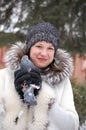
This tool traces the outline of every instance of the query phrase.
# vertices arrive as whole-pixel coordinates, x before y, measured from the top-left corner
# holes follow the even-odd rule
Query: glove
[[[39,91],[41,88],[41,81],[42,83],[41,78],[40,72],[36,70],[32,70],[29,72],[23,69],[20,69],[14,72],[14,81],[15,87],[17,91],[21,98],[22,99],[24,99],[24,93],[27,89],[28,88],[32,85],[39,86],[39,88],[36,88],[36,86],[33,90],[34,95],[37,96],[39,92]]]

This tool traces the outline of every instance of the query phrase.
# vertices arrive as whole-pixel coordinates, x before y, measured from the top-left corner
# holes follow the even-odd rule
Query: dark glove
[[[32,70],[29,72],[22,69],[17,70],[14,74],[14,81],[15,87],[21,98],[24,99],[24,91],[23,90],[30,87],[31,84],[33,84],[40,87],[39,88],[39,89],[36,89],[35,87],[34,91],[34,95],[37,96],[40,89],[41,87],[41,76],[39,71],[33,70]],[[27,88],[24,88],[25,87]]]

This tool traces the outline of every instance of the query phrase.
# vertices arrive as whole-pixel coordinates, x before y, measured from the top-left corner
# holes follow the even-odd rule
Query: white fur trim
[[[46,129],[46,128],[48,124],[48,110],[49,104],[50,104],[55,101],[55,95],[52,88],[49,87],[51,86],[49,86],[45,83],[43,83],[42,90],[41,89],[40,93],[37,98],[37,104],[34,108],[34,120],[32,124],[30,125],[30,129],[28,130],[42,130]]]

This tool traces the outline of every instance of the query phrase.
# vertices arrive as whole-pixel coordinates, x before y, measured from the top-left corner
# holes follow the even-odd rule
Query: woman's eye
[[[51,47],[50,49],[49,47],[49,50],[53,50],[55,49]]]
[[[35,46],[38,48],[42,48],[43,47],[39,45]]]

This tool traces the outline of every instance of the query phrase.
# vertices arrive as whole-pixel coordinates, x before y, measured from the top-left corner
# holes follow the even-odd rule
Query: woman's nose
[[[46,49],[42,49],[41,54],[41,55],[46,56],[47,54],[47,50]]]

